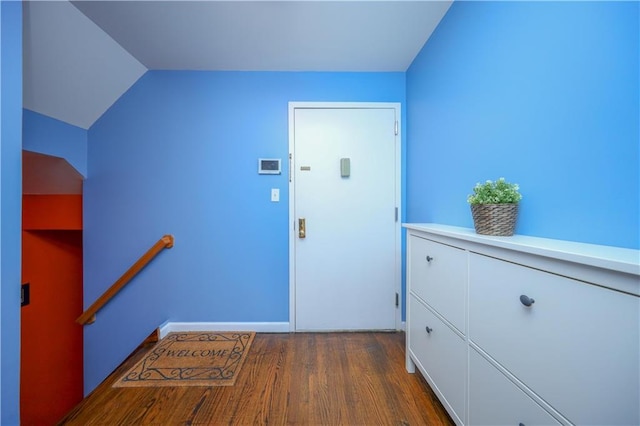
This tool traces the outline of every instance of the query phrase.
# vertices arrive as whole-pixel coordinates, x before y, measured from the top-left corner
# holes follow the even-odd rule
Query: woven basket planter
[[[501,236],[512,236],[514,233],[518,210],[518,203],[512,203],[510,204],[472,204],[471,209],[476,233],[484,235]]]

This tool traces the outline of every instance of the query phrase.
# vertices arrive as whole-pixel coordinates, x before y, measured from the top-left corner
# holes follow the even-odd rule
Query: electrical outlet
[[[277,188],[272,188],[271,191],[271,201],[274,202],[279,202],[279,189]]]
[[[30,283],[26,283],[21,285],[21,306],[26,306],[30,304]]]

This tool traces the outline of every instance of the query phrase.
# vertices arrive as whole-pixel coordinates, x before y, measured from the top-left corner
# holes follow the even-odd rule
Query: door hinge
[[[398,207],[395,207],[395,222],[398,222]]]
[[[289,162],[288,173],[289,181],[291,184],[292,180],[292,155],[293,154],[289,153]]]
[[[396,308],[399,307],[399,295],[396,291],[395,296],[395,304]]]

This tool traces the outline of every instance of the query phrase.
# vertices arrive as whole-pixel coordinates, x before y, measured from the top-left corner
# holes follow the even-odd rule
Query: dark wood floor
[[[91,394],[61,420],[61,425],[356,425],[453,425],[452,421],[420,374],[408,374],[405,369],[404,351],[405,333],[319,333],[257,334],[247,358],[234,386],[212,387],[113,388],[112,383],[148,351],[151,345],[144,345],[137,351]]]

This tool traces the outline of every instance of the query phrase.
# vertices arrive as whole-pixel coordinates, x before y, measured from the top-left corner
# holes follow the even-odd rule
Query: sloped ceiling
[[[23,3],[23,107],[82,128],[87,129],[148,69],[85,16],[68,1],[52,1],[32,2]]]
[[[64,1],[28,1],[24,8],[24,104],[26,108],[86,129],[90,127],[147,69],[180,70],[302,71],[405,71],[451,5],[451,1],[328,1],[245,1],[241,0],[229,1]]]

